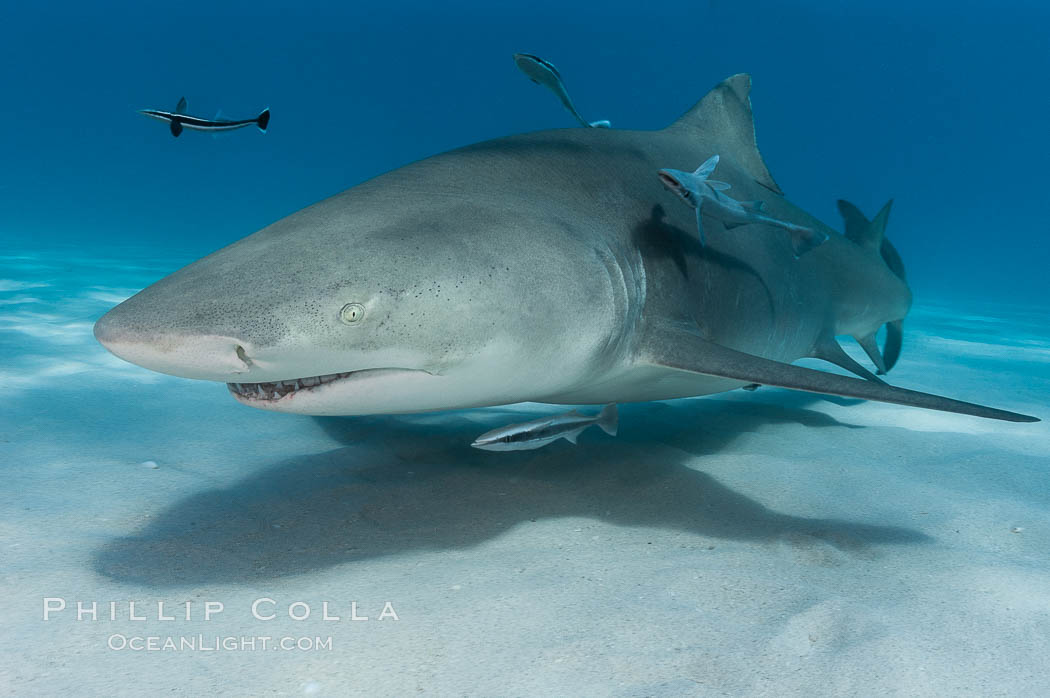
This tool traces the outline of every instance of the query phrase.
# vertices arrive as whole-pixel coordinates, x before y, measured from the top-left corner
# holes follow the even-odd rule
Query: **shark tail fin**
[[[704,134],[721,145],[720,154],[733,160],[736,165],[752,175],[758,183],[778,194],[783,193],[769,172],[757,147],[753,117],[749,96],[752,78],[747,74],[737,74],[727,79],[715,87],[693,107],[667,128],[668,131]]]
[[[616,436],[618,428],[618,411],[615,403],[610,403],[604,407],[598,416],[596,423],[605,433],[611,436]]]
[[[838,208],[843,217],[845,225],[845,236],[862,247],[877,251],[884,263],[903,283],[907,284],[906,272],[901,258],[897,250],[885,235],[885,231],[893,201],[891,198],[870,222],[856,206],[845,200],[838,200]],[[893,368],[900,356],[903,342],[903,318],[886,323],[886,337],[880,355],[874,335],[856,338],[858,342],[876,365],[880,374],[884,374]]]
[[[257,126],[259,130],[265,133],[267,130],[270,118],[270,112],[269,108],[265,108],[259,115],[256,120]]]

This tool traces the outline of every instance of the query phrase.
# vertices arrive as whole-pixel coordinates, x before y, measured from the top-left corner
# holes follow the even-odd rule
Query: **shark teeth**
[[[300,391],[310,390],[349,376],[354,372],[342,372],[297,379],[272,382],[252,383],[226,383],[230,392],[242,398],[269,401],[279,400]]]

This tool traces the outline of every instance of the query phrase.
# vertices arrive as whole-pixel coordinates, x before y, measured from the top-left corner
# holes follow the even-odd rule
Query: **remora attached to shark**
[[[749,201],[739,201],[725,194],[732,186],[727,183],[708,179],[719,162],[719,155],[715,154],[691,173],[662,168],[658,173],[661,183],[695,210],[700,241],[704,243],[703,226],[703,215],[714,215],[726,229],[757,223],[785,229],[792,234],[793,247],[796,257],[818,246],[828,239],[828,234],[767,216],[762,213],[764,204],[763,200]]]
[[[911,294],[889,243],[866,231],[865,244],[839,234],[785,200],[756,148],[749,98],[750,77],[739,74],[720,84],[675,123],[656,132],[597,129],[552,130],[497,139],[441,154],[388,173],[300,211],[182,269],[126,300],[97,321],[95,335],[110,351],[131,362],[175,376],[224,382],[241,403],[275,411],[320,415],[414,412],[534,401],[563,404],[606,404],[704,395],[757,383],[1015,421],[1036,421],[1033,417],[794,365],[796,359],[815,356],[850,365],[835,336],[871,338],[883,324],[900,322],[910,308]],[[760,223],[729,232],[714,219],[705,223],[706,246],[697,241],[695,214],[654,176],[663,167],[689,171],[715,154],[720,154],[719,175],[742,200],[761,201],[765,215],[830,235],[824,243],[796,260],[788,231]]]
[[[611,128],[609,120],[588,121],[581,116],[569,95],[559,71],[553,64],[535,55],[523,53],[518,53],[513,56],[516,65],[532,82],[547,87],[582,126],[590,128]]]

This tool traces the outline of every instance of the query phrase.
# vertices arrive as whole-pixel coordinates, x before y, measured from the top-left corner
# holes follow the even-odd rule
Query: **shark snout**
[[[123,316],[119,305],[98,320],[94,327],[94,336],[106,349],[123,360],[151,370],[180,377],[229,382],[249,372],[253,365],[250,345],[235,337],[207,334],[189,334],[172,331],[137,328]]]

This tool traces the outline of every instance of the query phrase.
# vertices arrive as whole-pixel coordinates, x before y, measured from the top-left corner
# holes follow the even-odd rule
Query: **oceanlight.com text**
[[[192,635],[140,636],[134,635],[112,634],[107,640],[107,648],[116,651],[145,652],[228,652],[273,651],[295,651],[304,652],[332,650],[332,637],[306,637],[240,636]]]

